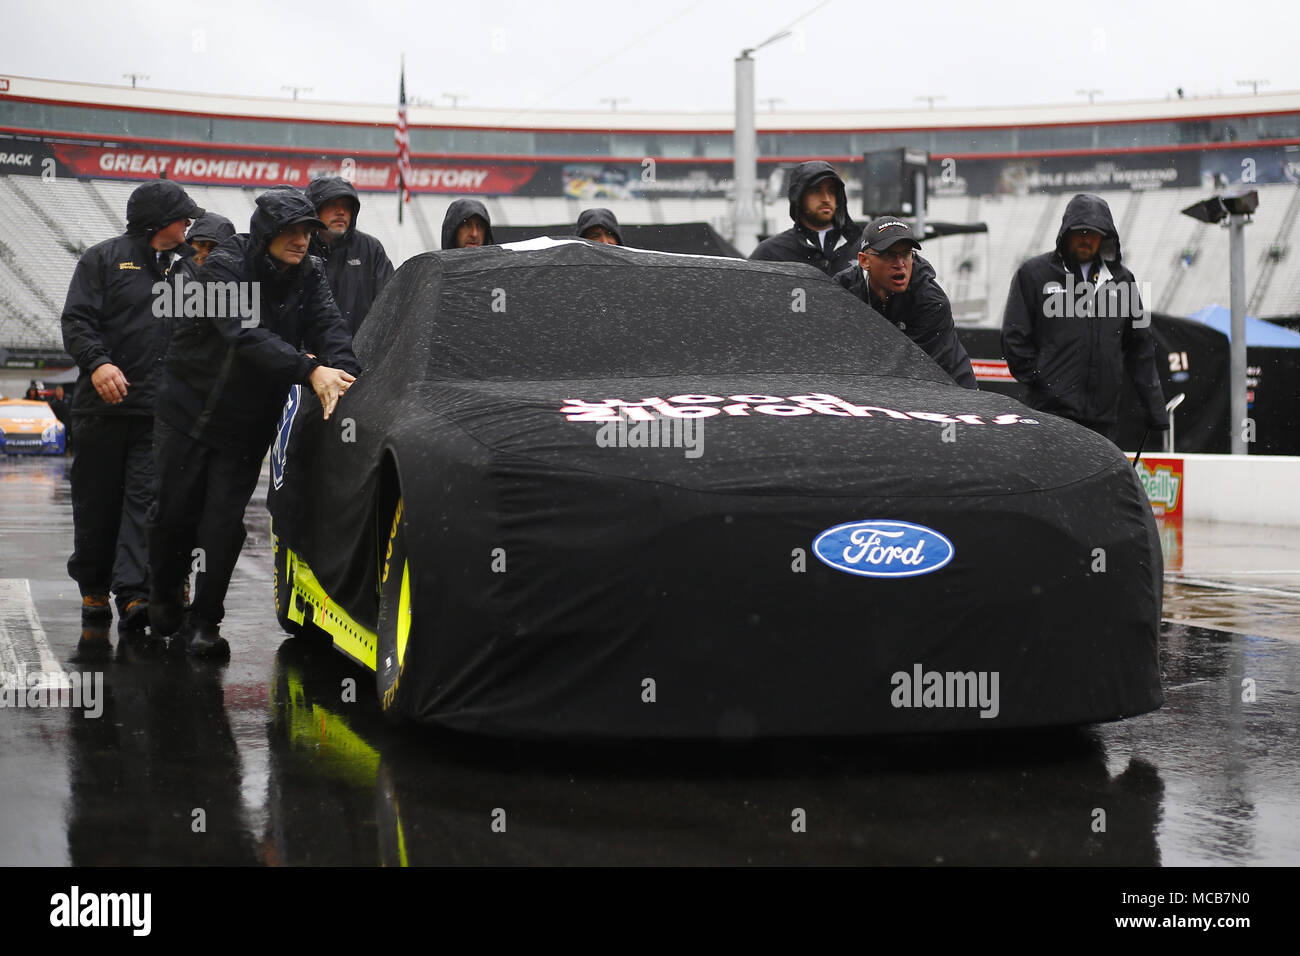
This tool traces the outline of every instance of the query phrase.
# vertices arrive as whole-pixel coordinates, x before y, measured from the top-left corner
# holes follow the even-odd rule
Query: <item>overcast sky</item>
[[[794,35],[756,53],[759,112],[768,111],[767,97],[779,97],[778,110],[914,108],[920,95],[944,96],[938,105],[959,107],[1081,102],[1076,90],[1096,88],[1098,100],[1165,98],[1181,85],[1189,96],[1242,92],[1238,80],[1268,79],[1261,93],[1300,89],[1300,3],[1279,0],[1202,4],[1162,0],[1090,0],[1080,3],[829,0],[722,2],[718,0],[508,0],[370,3],[333,0],[293,3],[60,0],[0,0],[0,73],[119,85],[128,71],[149,74],[142,87],[280,97],[286,84],[312,88],[305,99],[382,103],[396,100],[399,56],[406,54],[408,95],[447,104],[442,94],[462,94],[466,108],[611,109],[605,98],[624,98],[618,109],[732,110],[732,61],[743,47],[755,45],[800,18]]]

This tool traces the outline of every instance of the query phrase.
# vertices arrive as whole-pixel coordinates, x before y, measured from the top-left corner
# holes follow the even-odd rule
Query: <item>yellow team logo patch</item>
[[[119,270],[141,270],[140,266],[133,262],[122,262],[118,264]]]

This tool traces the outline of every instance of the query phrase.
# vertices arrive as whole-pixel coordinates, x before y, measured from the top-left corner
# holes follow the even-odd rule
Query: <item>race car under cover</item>
[[[65,426],[60,422],[47,402],[22,399],[0,399],[0,451],[6,454],[63,454],[66,447]]]
[[[1123,454],[1097,434],[999,395],[962,389],[885,319],[811,266],[652,253],[582,241],[546,240],[420,255],[406,263],[385,288],[355,340],[364,371],[327,423],[310,391],[295,393],[272,454],[277,613],[286,629],[323,628],[346,655],[375,670],[380,704],[389,713],[455,729],[521,737],[738,737],[918,732],[1091,723],[1147,712],[1162,704],[1158,651],[1163,559],[1148,501]]]

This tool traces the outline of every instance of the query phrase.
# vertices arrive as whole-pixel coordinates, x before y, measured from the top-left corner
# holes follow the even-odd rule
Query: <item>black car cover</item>
[[[1123,454],[1103,438],[1064,419],[1043,418],[1008,397],[961,388],[898,330],[811,266],[660,254],[584,242],[541,240],[516,245],[424,254],[404,264],[373,307],[386,318],[363,327],[355,346],[365,369],[328,424],[308,401],[278,440],[270,505],[281,539],[309,564],[330,597],[368,628],[378,622],[377,569],[399,493],[412,572],[412,630],[396,706],[414,718],[453,728],[517,736],[743,737],[967,729],[1090,722],[1146,712],[1162,702],[1157,653],[1163,562],[1148,502]]]

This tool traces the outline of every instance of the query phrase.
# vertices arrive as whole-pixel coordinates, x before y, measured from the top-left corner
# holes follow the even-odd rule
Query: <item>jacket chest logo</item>
[[[128,261],[126,262],[121,262],[117,265],[119,270],[133,270],[137,271],[141,270],[141,266],[133,262]]]

